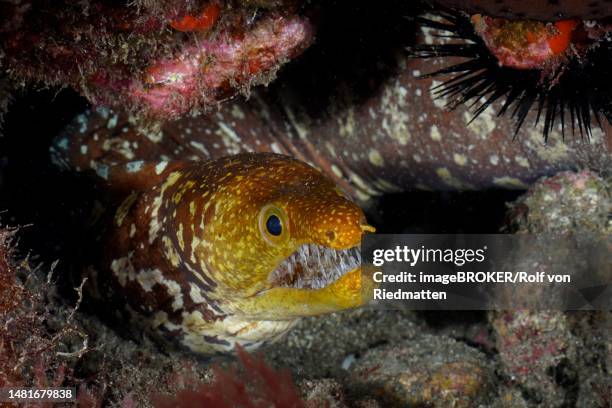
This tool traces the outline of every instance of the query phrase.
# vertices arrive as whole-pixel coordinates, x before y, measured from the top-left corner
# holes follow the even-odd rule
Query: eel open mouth
[[[300,289],[322,289],[361,265],[361,256],[360,245],[344,250],[336,250],[316,244],[303,244],[294,253],[283,261],[271,274],[269,278],[274,287],[284,287]]]

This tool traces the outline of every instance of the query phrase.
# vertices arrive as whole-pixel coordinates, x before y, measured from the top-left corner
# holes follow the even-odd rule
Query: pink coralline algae
[[[204,110],[240,92],[247,93],[252,85],[268,83],[281,65],[302,52],[314,40],[313,28],[308,18],[293,12],[293,8],[280,5],[275,8],[254,10],[250,7],[229,2],[211,1],[197,7],[169,7],[157,13],[141,13],[136,7],[108,5],[102,2],[88,3],[87,7],[67,2],[44,2],[6,9],[9,16],[20,17],[21,24],[0,26],[0,62],[11,79],[29,82],[41,82],[46,85],[70,85],[94,103],[119,107],[157,119],[177,118],[190,111]]]
[[[143,107],[151,113],[163,117],[167,115],[175,118],[195,107],[213,105],[223,99],[233,95],[241,85],[248,88],[251,83],[263,82],[256,75],[275,69],[279,61],[291,58],[301,50],[301,46],[312,36],[311,28],[305,20],[297,17],[271,16],[261,21],[247,36],[236,36],[230,31],[221,32],[213,39],[207,39],[191,46],[184,47],[178,56],[157,61],[146,69],[144,75],[139,77],[112,79],[112,72],[103,72],[93,77],[93,81],[100,85],[99,92],[95,92],[94,101],[111,105],[115,96],[108,93],[106,89],[113,89],[126,98],[128,104],[136,104]]]

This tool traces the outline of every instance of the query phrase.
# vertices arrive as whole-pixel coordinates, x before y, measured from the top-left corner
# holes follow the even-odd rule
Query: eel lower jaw
[[[318,289],[307,289],[287,287],[276,287],[262,291],[255,295],[235,301],[233,305],[233,312],[240,315],[246,320],[289,320],[309,316],[314,316],[362,306],[372,299],[373,288],[376,286],[370,276],[363,274],[361,268],[357,267],[341,276],[340,278],[326,286]]]
[[[361,306],[371,301],[374,284],[369,274],[362,271],[360,250],[359,246],[343,250],[336,250],[314,244],[307,244],[302,246],[280,264],[269,276],[270,287],[252,296],[238,300],[233,305],[234,311],[247,319],[268,320],[285,320],[318,315]]]

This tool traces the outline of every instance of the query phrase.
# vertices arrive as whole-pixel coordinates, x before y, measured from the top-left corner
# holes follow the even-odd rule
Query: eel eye
[[[262,207],[259,217],[259,229],[261,234],[265,241],[271,245],[278,245],[284,242],[289,238],[287,217],[284,210],[272,204]]]
[[[273,214],[268,217],[268,218],[266,222],[266,228],[269,233],[275,236],[277,236],[281,235],[282,231],[282,225],[281,221],[278,216],[277,216]]]

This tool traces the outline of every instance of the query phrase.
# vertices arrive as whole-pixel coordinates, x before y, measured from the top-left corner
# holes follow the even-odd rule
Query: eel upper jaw
[[[359,244],[347,249],[339,250],[312,243],[301,245],[294,253],[281,262],[269,276],[269,283],[274,287],[315,290],[324,288],[335,282],[345,275],[361,266],[361,253]]]

